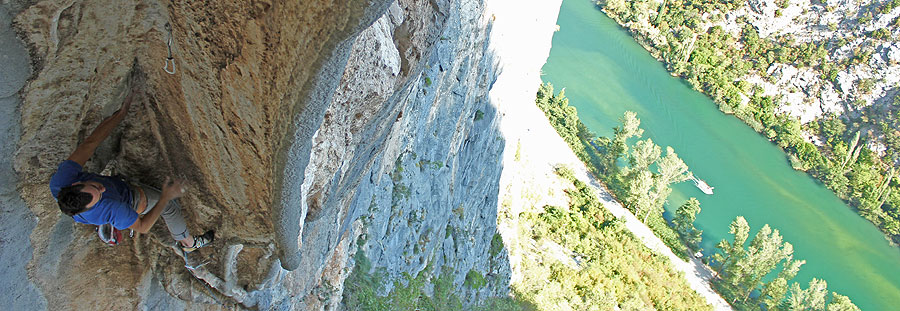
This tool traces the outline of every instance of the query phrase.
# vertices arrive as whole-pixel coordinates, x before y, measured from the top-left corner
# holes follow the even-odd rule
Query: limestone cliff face
[[[496,205],[504,140],[497,129],[498,115],[486,97],[497,75],[496,60],[488,48],[491,19],[480,0],[396,1],[140,1],[48,0],[29,3],[15,1],[3,7],[30,51],[32,75],[19,93],[18,120],[10,120],[14,130],[21,128],[15,147],[3,147],[15,171],[15,193],[3,198],[3,223],[20,223],[16,230],[3,231],[5,240],[31,235],[14,249],[4,246],[3,263],[17,261],[7,253],[25,249],[23,262],[3,268],[4,276],[28,275],[7,283],[20,289],[7,305],[71,309],[192,308],[227,308],[236,307],[316,309],[339,305],[342,285],[352,266],[349,255],[359,249],[392,276],[423,271],[428,267],[450,267],[458,287],[470,269],[486,275],[493,285],[467,294],[483,297],[505,293],[510,271],[504,255],[489,259],[488,248],[496,230]],[[140,182],[157,186],[169,174],[187,178],[191,189],[181,202],[192,233],[217,229],[217,243],[188,257],[188,270],[162,225],[110,248],[98,242],[91,226],[77,224],[60,213],[46,186],[56,167],[103,118],[118,108],[129,87],[140,92],[127,118],[97,152],[85,169],[96,173],[106,168]],[[163,70],[167,54],[167,23],[171,27],[175,74]]]

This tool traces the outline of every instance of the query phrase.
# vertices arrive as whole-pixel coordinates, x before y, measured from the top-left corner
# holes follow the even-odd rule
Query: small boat
[[[698,178],[692,176],[692,180],[696,187],[702,191],[704,193],[708,195],[712,195],[714,187],[710,186],[704,181]]]

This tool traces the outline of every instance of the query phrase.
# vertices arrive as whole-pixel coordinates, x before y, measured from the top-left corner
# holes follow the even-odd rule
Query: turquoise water
[[[697,197],[703,205],[695,225],[704,231],[703,247],[709,255],[716,242],[728,236],[728,225],[736,216],[743,215],[750,224],[753,234],[765,224],[781,231],[784,239],[795,246],[795,258],[808,260],[795,280],[805,289],[813,277],[827,280],[830,290],[849,296],[862,310],[898,310],[900,301],[900,249],[891,246],[873,225],[856,214],[830,191],[804,173],[792,169],[782,151],[736,118],[721,113],[710,99],[671,75],[621,28],[587,0],[564,0],[559,17],[560,30],[554,35],[550,58],[543,68],[543,80],[554,84],[557,91],[564,86],[571,105],[578,107],[580,119],[594,132],[608,137],[626,110],[637,112],[647,136],[660,146],[672,146],[695,174],[716,188],[714,196],[705,195],[689,182],[676,185],[668,203],[676,207],[690,197]]]

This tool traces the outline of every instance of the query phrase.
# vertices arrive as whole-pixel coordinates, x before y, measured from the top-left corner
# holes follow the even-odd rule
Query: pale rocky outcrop
[[[3,192],[4,242],[17,235],[16,248],[3,246],[4,276],[16,290],[8,305],[68,309],[211,309],[245,307],[264,309],[319,309],[339,306],[342,283],[354,265],[349,255],[363,250],[375,266],[385,268],[389,275],[436,273],[446,266],[467,303],[507,293],[510,270],[505,253],[491,259],[487,250],[496,231],[496,212],[504,139],[498,128],[497,104],[487,97],[499,73],[499,59],[490,47],[493,20],[516,14],[515,6],[496,6],[488,12],[483,1],[232,1],[194,2],[47,0],[3,6],[30,50],[33,73],[24,88],[11,87],[10,95],[23,101],[2,107],[20,113],[10,122],[13,145],[3,144],[4,183],[16,186]],[[60,213],[46,186],[54,169],[103,118],[116,110],[129,87],[140,91],[127,119],[97,152],[85,170],[98,172],[116,159],[115,171],[144,183],[158,185],[166,175],[180,175],[190,181],[190,192],[181,201],[192,232],[217,229],[217,243],[189,257],[192,272],[171,246],[167,231],[158,224],[149,235],[138,235],[115,247],[102,246],[90,226],[76,224]],[[163,72],[167,23],[173,27],[176,74]],[[485,275],[491,285],[479,290],[463,289],[462,282],[470,269]],[[555,20],[555,10],[531,12],[546,15]]]
[[[752,0],[745,6],[726,14],[726,19],[717,23],[725,28],[734,31],[741,29],[738,18],[745,18],[759,33],[761,37],[787,36],[799,43],[824,43],[829,52],[827,61],[837,64],[848,61],[861,51],[870,51],[872,55],[868,62],[850,66],[838,74],[834,82],[823,80],[821,72],[814,68],[801,68],[788,64],[774,64],[763,73],[755,72],[741,78],[763,89],[763,95],[779,98],[780,104],[776,111],[795,117],[803,123],[811,122],[826,114],[841,115],[848,112],[853,114],[860,108],[874,104],[891,102],[896,93],[895,87],[900,80],[900,50],[892,38],[884,41],[867,38],[875,29],[887,29],[895,39],[899,31],[890,25],[900,14],[900,8],[882,13],[876,11],[887,1],[854,1],[850,0],[822,1],[796,0],[787,1],[787,8],[779,8],[777,0]],[[871,89],[860,90],[859,83],[871,83]],[[875,14],[869,22],[863,18],[868,11]],[[847,42],[840,46],[835,44],[843,41]]]
[[[752,26],[762,38],[790,40],[795,44],[823,44],[828,54],[824,61],[841,66],[848,63],[854,63],[839,72],[835,81],[828,81],[820,68],[798,64],[774,64],[762,72],[753,71],[740,79],[763,89],[762,95],[778,98],[777,112],[789,115],[807,123],[829,114],[842,115],[846,113],[857,116],[860,109],[873,105],[882,105],[893,102],[897,84],[900,80],[900,49],[895,41],[900,35],[900,29],[892,25],[900,15],[900,7],[881,13],[882,6],[889,0],[858,1],[848,0],[814,1],[809,0],[753,0],[738,4],[737,9],[727,12],[703,12],[700,32],[717,25],[737,39],[735,49],[745,48],[739,40],[744,26]],[[663,59],[656,47],[665,46],[665,40],[658,29],[649,22],[655,13],[648,9],[649,13],[622,25],[638,34],[637,38],[657,59]],[[889,30],[889,39],[872,38],[872,32],[880,29]],[[867,61],[856,64],[852,59],[868,53],[872,55]],[[742,94],[745,104],[752,94]],[[872,86],[860,90],[860,82]],[[692,40],[686,40],[685,46],[692,47]]]
[[[778,34],[790,32],[796,32],[803,29],[804,25],[794,21],[805,11],[809,9],[809,1],[788,1],[787,8],[780,8],[776,0],[749,0],[747,9],[743,12],[747,18],[749,23],[756,27],[761,37],[767,37],[773,34]]]

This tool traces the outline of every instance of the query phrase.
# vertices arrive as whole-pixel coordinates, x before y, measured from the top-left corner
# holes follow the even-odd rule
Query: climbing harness
[[[98,236],[104,243],[110,246],[114,246],[118,244],[122,240],[122,236],[121,232],[110,224],[104,224],[97,227]]]
[[[165,29],[167,33],[167,37],[166,42],[168,54],[167,58],[165,62],[164,71],[171,75],[175,75],[175,64],[173,55],[172,51],[172,47],[174,39],[172,33],[172,28],[169,22],[165,24]],[[171,65],[171,71],[168,69]]]

